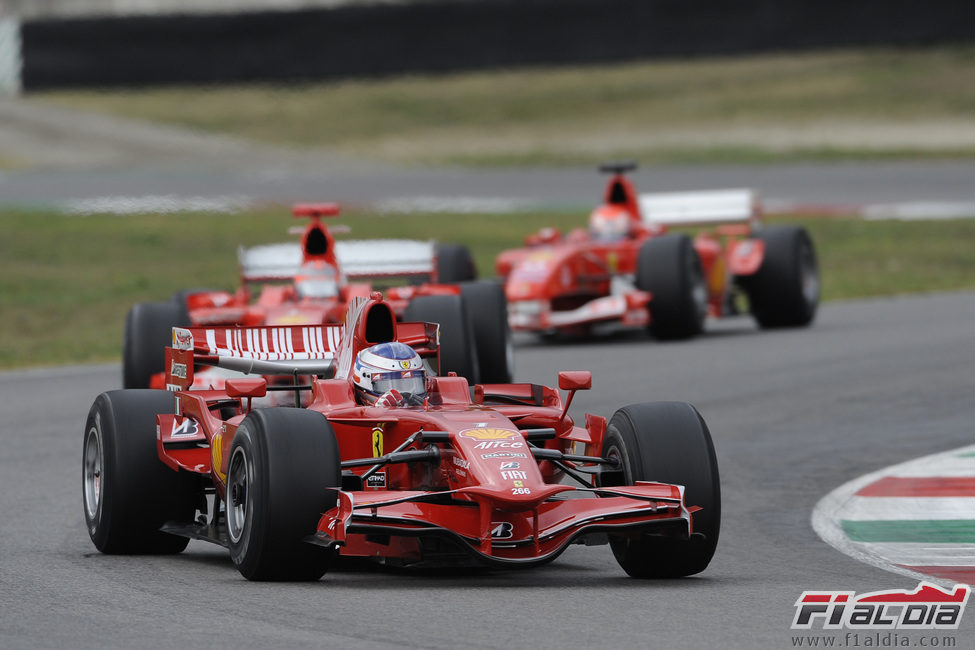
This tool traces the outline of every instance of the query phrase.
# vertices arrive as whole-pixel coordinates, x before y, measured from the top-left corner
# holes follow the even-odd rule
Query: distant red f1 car
[[[720,317],[738,314],[738,295],[745,294],[751,314],[762,328],[805,326],[813,320],[819,301],[819,273],[813,244],[806,230],[791,225],[761,226],[759,207],[750,189],[638,195],[625,173],[636,168],[634,163],[603,164],[599,170],[611,173],[603,204],[591,214],[589,230],[577,229],[565,236],[550,227],[528,237],[524,248],[502,252],[495,261],[498,275],[504,279],[511,329],[545,333],[588,334],[595,324],[610,322],[632,327],[647,327],[653,336],[663,339],[689,338],[701,332],[706,316]],[[669,225],[698,226],[722,222],[714,231],[702,231],[692,239],[686,234],[666,233]]]
[[[295,204],[293,216],[309,220],[300,230],[301,242],[257,246],[239,251],[241,282],[236,292],[203,289],[178,291],[169,302],[138,303],[127,313],[123,345],[123,386],[127,388],[163,388],[163,348],[170,340],[172,326],[209,326],[304,325],[341,323],[351,300],[368,296],[374,289],[367,279],[383,282],[406,278],[410,283],[385,288],[386,301],[396,314],[409,320],[428,320],[442,324],[441,358],[445,371],[453,371],[474,381],[503,382],[512,380],[513,361],[503,289],[494,282],[472,281],[476,274],[470,253],[465,246],[412,240],[383,240],[337,241],[321,219],[339,214],[339,205],[332,203]]]
[[[575,392],[592,386],[589,371],[559,372],[559,390],[527,383],[470,385],[463,376],[426,376],[423,367],[437,364],[437,324],[397,321],[392,306],[378,292],[352,303],[344,325],[173,329],[174,346],[166,350],[166,382],[170,390],[116,390],[98,395],[86,421],[83,449],[83,506],[93,545],[105,553],[180,553],[192,537],[226,546],[239,573],[252,580],[318,580],[336,556],[374,559],[393,566],[469,563],[522,568],[551,561],[571,544],[608,542],[622,569],[636,577],[678,577],[704,571],[712,558],[720,531],[720,492],[718,471],[708,427],[692,405],[674,402],[636,404],[620,408],[610,421],[588,413],[580,427],[567,412]],[[259,374],[227,380],[222,390],[191,390],[194,368],[202,364]],[[256,408],[271,389],[301,391],[310,395],[307,408]],[[313,376],[310,384],[272,388],[263,375]]]

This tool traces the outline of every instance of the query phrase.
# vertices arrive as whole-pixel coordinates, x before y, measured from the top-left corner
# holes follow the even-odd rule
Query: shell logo
[[[460,435],[482,441],[507,439],[517,436],[517,432],[507,429],[485,428],[475,428],[462,431]]]
[[[274,324],[281,325],[304,325],[308,323],[309,319],[307,315],[300,312],[292,312],[279,317]]]

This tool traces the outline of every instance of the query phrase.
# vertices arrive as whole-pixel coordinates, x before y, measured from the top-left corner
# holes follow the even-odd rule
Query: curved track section
[[[697,577],[673,581],[638,581],[625,577],[607,547],[573,547],[551,565],[527,571],[401,572],[348,566],[313,584],[255,584],[240,579],[224,550],[196,541],[179,557],[109,557],[96,553],[86,534],[81,501],[82,430],[89,405],[98,392],[119,386],[120,368],[111,365],[0,374],[0,411],[3,451],[0,457],[0,547],[0,647],[188,647],[204,642],[241,648],[277,646],[378,648],[619,647],[789,647],[794,601],[804,589],[850,589],[858,592],[913,586],[909,580],[842,555],[820,539],[810,525],[810,513],[821,496],[853,478],[908,459],[970,444],[975,405],[971,398],[975,348],[975,292],[826,304],[812,329],[759,332],[747,318],[711,324],[705,336],[688,342],[659,344],[640,334],[592,342],[542,344],[526,338],[516,350],[518,379],[553,383],[558,369],[592,369],[595,389],[577,396],[571,413],[578,418],[587,410],[608,416],[620,405],[649,400],[687,400],[697,405],[712,429],[721,473],[724,500],[721,539],[711,567]]]
[[[949,587],[959,582],[975,584],[975,444],[915,459],[859,477],[833,490],[817,504],[812,516],[812,526],[822,538],[839,550],[859,560],[888,570]]]

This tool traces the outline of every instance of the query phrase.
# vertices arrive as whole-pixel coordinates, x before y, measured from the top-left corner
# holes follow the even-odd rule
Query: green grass
[[[883,49],[754,56],[486,72],[298,85],[254,85],[41,93],[39,97],[68,106],[101,111],[301,147],[325,147],[335,151],[402,162],[495,165],[591,162],[594,157],[632,156],[647,162],[782,159],[974,155],[975,142],[903,140],[909,130],[956,123],[972,126],[975,113],[975,84],[962,82],[975,77],[975,45],[921,49]],[[891,129],[860,141],[835,135],[835,125],[852,123],[867,128],[891,124]],[[787,136],[784,143],[769,139],[769,124]],[[792,134],[812,134],[813,138],[788,140]],[[736,128],[745,133],[727,139]]]
[[[285,208],[269,208],[240,214],[110,215],[74,216],[36,211],[6,212],[0,217],[0,258],[4,261],[0,284],[0,368],[112,361],[120,357],[124,315],[134,302],[167,299],[172,292],[183,288],[205,286],[233,288],[237,283],[236,247],[290,239],[284,232],[293,222]],[[975,220],[908,222],[870,222],[852,219],[825,218],[793,220],[809,228],[819,253],[825,300],[975,287],[975,260],[969,243],[975,239]],[[440,241],[468,243],[483,277],[493,275],[493,260],[499,250],[519,245],[525,234],[551,224],[565,230],[585,223],[585,215],[575,212],[489,215],[419,214],[388,216],[355,212],[337,220],[352,227],[350,238],[391,237],[416,237],[418,233],[437,233]]]

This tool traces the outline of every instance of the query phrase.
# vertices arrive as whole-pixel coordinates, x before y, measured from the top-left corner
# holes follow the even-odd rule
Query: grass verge
[[[634,157],[647,162],[682,162],[721,159],[733,162],[874,157],[975,155],[975,85],[959,81],[975,78],[975,45],[961,45],[922,49],[873,49],[498,71],[298,85],[252,85],[42,93],[37,96],[64,105],[301,147],[324,147],[335,151],[404,163],[488,165],[555,164],[605,157]]]
[[[5,261],[0,280],[0,369],[119,360],[125,312],[137,301],[165,300],[172,292],[186,287],[235,287],[237,279],[236,247],[290,239],[285,230],[293,224],[285,208],[274,207],[235,215],[199,213],[122,216],[112,215],[72,216],[34,211],[8,212],[0,216],[0,258]],[[975,257],[971,256],[970,242],[975,240],[975,220],[908,222],[825,218],[788,220],[809,228],[819,253],[825,300],[929,291],[975,288]],[[585,223],[585,215],[567,212],[493,215],[417,214],[386,216],[370,213],[351,213],[337,220],[352,227],[350,238],[416,237],[418,233],[437,233],[440,241],[467,243],[473,251],[482,276],[493,275],[493,259],[500,250],[520,245],[525,234],[550,225],[566,230]]]

